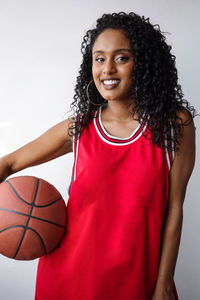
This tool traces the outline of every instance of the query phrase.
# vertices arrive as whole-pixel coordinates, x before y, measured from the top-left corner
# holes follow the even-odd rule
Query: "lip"
[[[119,78],[110,78],[107,77],[102,79],[101,80],[102,83],[104,80],[119,80]]]

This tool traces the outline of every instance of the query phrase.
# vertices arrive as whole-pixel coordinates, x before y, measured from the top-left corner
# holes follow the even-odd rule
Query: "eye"
[[[129,58],[124,56],[120,56],[122,57],[118,57],[117,60],[119,59],[121,61],[128,61]]]
[[[115,59],[118,60],[121,62],[125,62],[129,60],[129,58],[125,56],[121,56]],[[104,61],[104,58],[100,57],[99,57],[94,60],[100,63]]]
[[[102,62],[103,58],[99,57],[100,58],[96,58],[95,61],[100,62]]]

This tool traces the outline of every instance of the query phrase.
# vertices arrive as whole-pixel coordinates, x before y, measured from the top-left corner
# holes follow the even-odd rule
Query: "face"
[[[128,101],[130,98],[130,92],[132,85],[132,76],[131,76],[134,64],[132,48],[130,40],[127,38],[122,30],[114,29],[105,29],[97,38],[94,44],[92,51],[92,69],[93,79],[96,87],[103,98],[107,100],[117,100]]]

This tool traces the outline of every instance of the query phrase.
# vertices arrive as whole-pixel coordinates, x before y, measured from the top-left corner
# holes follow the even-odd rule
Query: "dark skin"
[[[156,287],[151,299],[152,300],[169,300],[175,299],[172,292],[172,285],[178,253],[181,236],[183,219],[183,206],[187,185],[195,164],[195,129],[194,124],[192,121],[189,125],[184,127],[184,130],[179,151],[175,152],[175,158],[169,175],[170,175],[169,203],[166,216],[162,244],[162,249],[158,275]],[[189,117],[188,112],[183,112],[178,114],[185,122]]]
[[[120,122],[133,121],[130,113],[131,109],[127,110],[127,105],[132,102],[130,96],[130,92],[132,85],[132,80],[131,75],[134,64],[134,59],[131,44],[129,40],[125,37],[123,32],[119,30],[108,29],[99,35],[94,44],[92,51],[93,61],[92,65],[92,69],[93,79],[98,90],[104,99],[108,100],[108,105],[105,110],[105,114],[111,119]],[[102,82],[104,78],[116,79],[120,80],[119,84],[111,89],[106,89]]]
[[[108,100],[108,105],[102,112],[102,118],[103,124],[110,134],[120,137],[128,137],[138,125],[138,121],[133,120],[129,111],[126,107],[130,100],[130,89],[132,82],[130,74],[134,63],[130,42],[120,30],[111,30],[101,33],[94,46],[93,51],[97,50],[101,50],[101,65],[96,64],[96,70],[93,63],[93,74],[95,83],[99,91],[104,98]],[[172,292],[172,282],[174,275],[180,241],[183,217],[183,204],[187,185],[193,169],[195,161],[195,132],[193,120],[189,125],[184,127],[183,138],[182,137],[179,151],[175,153],[175,158],[170,173],[170,179],[169,202],[165,223],[163,235],[161,257],[157,281],[151,300],[174,300],[174,296]],[[57,124],[48,130],[39,137],[15,151],[0,158],[0,182],[4,180],[10,175],[26,168],[44,163],[73,151],[72,144],[72,136],[69,136],[68,129],[74,120],[70,118]],[[105,77],[117,77],[121,81],[115,89],[107,90],[101,86],[100,79]],[[184,121],[188,119],[188,113],[177,113]],[[115,52],[122,48],[128,49],[126,50]],[[93,53],[93,59],[95,58]]]
[[[105,128],[109,134],[123,138],[131,135],[134,130],[138,125],[138,121],[133,119],[131,115],[133,101],[130,97],[130,92],[132,85],[131,73],[134,65],[134,60],[131,43],[124,35],[123,31],[119,30],[108,29],[99,35],[92,49],[93,57],[92,73],[95,84],[98,90],[104,99],[108,100],[108,104],[102,108],[102,120]],[[115,87],[109,90],[103,86],[102,81],[105,78],[116,78],[120,80],[120,83]],[[130,106],[127,108],[128,103]]]
[[[129,136],[137,126],[138,122],[131,117],[130,112],[127,108],[127,104],[131,102],[130,95],[130,89],[132,82],[131,73],[134,63],[134,59],[131,50],[131,46],[130,42],[121,30],[111,29],[107,29],[98,36],[93,48],[93,78],[97,88],[102,97],[108,101],[107,106],[102,109],[102,120],[104,127],[109,134],[119,137],[125,138]],[[181,235],[183,219],[183,206],[187,185],[190,177],[192,173],[195,162],[195,129],[193,121],[189,125],[184,127],[184,131],[179,150],[175,152],[175,157],[170,171],[169,178],[170,185],[168,207],[164,225],[161,256],[156,286],[150,300],[175,300],[172,287],[179,247]],[[105,89],[100,79],[107,78],[112,78],[119,79],[120,83],[114,88],[109,90]],[[184,122],[188,120],[189,114],[186,112],[177,112]],[[126,51],[118,49],[127,49]]]

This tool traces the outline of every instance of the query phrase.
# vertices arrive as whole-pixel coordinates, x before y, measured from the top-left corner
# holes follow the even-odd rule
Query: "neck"
[[[105,114],[108,118],[113,120],[114,121],[124,121],[124,122],[128,121],[133,120],[132,114],[132,110],[134,106],[134,103],[130,103],[119,101],[120,102],[114,101],[108,101],[108,103],[104,104],[102,107],[102,111],[104,111],[104,116]]]

